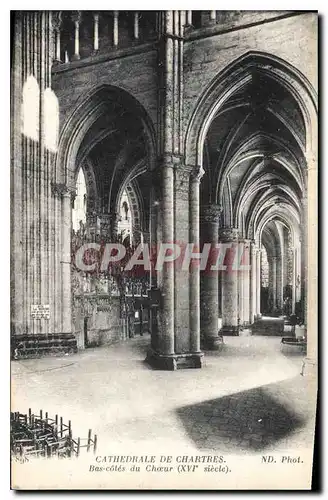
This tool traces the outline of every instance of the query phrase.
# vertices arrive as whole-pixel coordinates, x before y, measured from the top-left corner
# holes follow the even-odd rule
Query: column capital
[[[71,17],[72,21],[76,24],[79,24],[81,22],[82,16],[82,12],[77,10],[78,11],[72,11]]]
[[[181,155],[174,153],[164,153],[162,157],[159,159],[159,163],[160,163],[162,167],[176,168],[180,168],[184,163],[183,155]]]
[[[239,238],[238,240],[239,242],[244,244],[244,246],[246,249],[250,248],[252,244],[252,240],[247,238]]]
[[[159,14],[159,26],[160,28],[158,33],[159,37],[170,38],[179,40],[183,40],[184,32],[183,27],[185,23],[185,11],[181,10],[181,11],[166,10],[168,11],[161,11]]]
[[[312,150],[308,150],[305,155],[308,168],[312,168],[310,167],[317,162],[317,152]]]
[[[221,228],[219,233],[220,241],[225,242],[229,242],[238,241],[239,234],[239,230],[236,228],[231,227],[227,228]]]
[[[60,31],[62,24],[62,11],[53,11],[52,14],[52,25],[55,31]]]
[[[64,197],[70,197],[74,200],[76,196],[76,189],[70,187],[63,183],[51,183],[51,190],[53,195],[59,197],[59,198]]]
[[[214,204],[210,204],[208,205],[202,205],[200,213],[200,217],[203,222],[211,223],[215,224],[220,222],[220,216],[222,211],[222,207],[220,205]]]
[[[205,173],[205,170],[201,167],[203,166],[195,165],[197,166],[192,166],[188,167],[191,169],[191,180],[195,181],[200,183],[200,182],[202,178]]]

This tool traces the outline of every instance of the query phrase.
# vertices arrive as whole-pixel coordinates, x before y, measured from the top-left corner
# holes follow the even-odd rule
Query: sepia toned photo
[[[318,13],[313,11],[198,10],[127,11],[122,10],[11,10],[10,152],[11,246],[10,318],[11,396],[10,421],[11,489],[25,490],[311,490],[317,396],[317,285]]]

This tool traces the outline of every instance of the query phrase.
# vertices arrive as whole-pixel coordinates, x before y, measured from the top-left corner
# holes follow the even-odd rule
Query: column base
[[[221,328],[220,333],[220,335],[225,336],[239,336],[240,326],[225,325]]]
[[[76,61],[80,60],[80,55],[76,54],[73,54],[71,58],[71,61]]]
[[[318,368],[317,361],[307,357],[303,359],[300,375],[314,379],[316,379],[318,374]]]
[[[209,337],[204,337],[201,341],[201,348],[204,350],[217,350],[217,351],[222,349],[224,342],[222,335],[215,335],[217,336]]]
[[[157,352],[152,349],[150,349],[147,354],[145,361],[152,367],[156,369],[163,370],[173,371],[178,369],[189,368],[202,368],[202,363],[203,353],[201,352],[194,353],[170,354],[161,354]]]

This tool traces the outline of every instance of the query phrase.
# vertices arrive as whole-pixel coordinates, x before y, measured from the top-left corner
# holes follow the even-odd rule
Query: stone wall
[[[94,89],[102,85],[112,85],[127,91],[141,103],[152,120],[156,125],[157,117],[157,54],[152,44],[148,44],[125,52],[117,50],[115,57],[109,55],[107,59],[90,62],[82,61],[73,62],[53,69],[53,88],[59,101],[60,115],[60,123],[61,129],[78,102]],[[119,57],[124,52],[125,56]]]
[[[92,347],[115,343],[116,342],[123,339],[123,333],[122,320],[120,316],[120,297],[110,297],[110,307],[106,308],[102,308],[95,303],[91,311],[88,311],[87,332],[88,346]],[[73,332],[76,337],[78,348],[82,348],[86,347],[84,337],[84,322],[85,314],[83,309],[77,300],[73,306]]]

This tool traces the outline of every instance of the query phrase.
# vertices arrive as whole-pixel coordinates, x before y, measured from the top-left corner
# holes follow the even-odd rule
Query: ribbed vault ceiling
[[[292,95],[284,88],[268,76],[254,70],[251,81],[240,91],[231,96],[219,110],[211,124],[204,145],[204,158],[203,162],[205,173],[201,186],[201,204],[217,203],[223,206],[222,224],[228,227],[238,227],[243,236],[254,238],[260,225],[267,216],[282,208],[291,227],[300,221],[300,210],[302,194],[304,190],[304,168],[305,126],[302,113]],[[267,231],[273,231],[275,227],[269,224]]]

